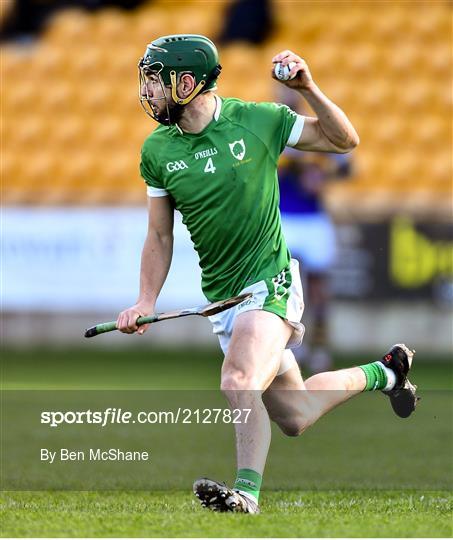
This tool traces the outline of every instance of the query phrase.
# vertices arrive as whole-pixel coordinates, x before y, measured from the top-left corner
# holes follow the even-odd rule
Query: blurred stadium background
[[[61,345],[75,347],[111,346],[124,347],[145,342],[147,347],[216,345],[208,321],[194,318],[162,324],[146,337],[108,335],[83,344],[83,330],[94,323],[116,318],[118,311],[134,303],[137,294],[140,252],[146,229],[146,191],[138,169],[141,144],[155,126],[138,105],[137,63],[147,44],[156,36],[175,33],[203,33],[218,42],[222,69],[218,94],[256,101],[275,100],[278,84],[269,77],[271,57],[287,47],[303,55],[322,90],[345,110],[360,134],[362,144],[353,152],[354,174],[347,182],[329,182],[322,196],[336,224],[339,257],[331,271],[330,344],[335,352],[379,350],[403,339],[419,350],[446,355],[452,350],[453,268],[451,151],[452,109],[451,2],[431,2],[217,1],[67,2],[2,0],[1,82],[2,279],[3,345],[8,348]],[[181,222],[176,225],[175,254],[170,276],[158,305],[159,310],[202,304],[197,260]]]

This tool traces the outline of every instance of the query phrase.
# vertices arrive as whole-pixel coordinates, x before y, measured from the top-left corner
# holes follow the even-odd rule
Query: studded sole
[[[207,479],[199,479],[194,484],[193,491],[195,495],[200,501],[202,507],[208,508],[213,511],[222,512],[233,512],[236,506],[236,502],[234,501],[235,493],[230,489],[225,486],[220,485],[214,481]]]
[[[391,405],[394,411],[398,416],[402,418],[406,418],[410,416],[414,411],[420,398],[416,395],[416,391],[417,387],[413,385],[408,381],[406,381],[406,385],[394,396],[390,395],[390,399]]]

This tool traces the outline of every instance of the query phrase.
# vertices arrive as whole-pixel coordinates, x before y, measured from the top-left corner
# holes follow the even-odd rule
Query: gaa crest
[[[230,144],[229,142],[229,147],[232,154],[236,159],[241,160],[244,158],[246,150],[244,141],[245,140],[241,139]]]

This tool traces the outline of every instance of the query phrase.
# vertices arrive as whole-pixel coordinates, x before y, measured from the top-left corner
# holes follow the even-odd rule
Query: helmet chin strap
[[[174,101],[179,105],[185,105],[191,101],[202,89],[205,86],[206,82],[205,80],[201,80],[191,93],[185,98],[180,98],[177,94],[176,90],[177,82],[177,78],[176,71],[172,70],[170,72],[171,90],[171,94]]]
[[[181,119],[183,111],[183,106],[179,105],[180,104],[176,104],[171,107],[168,107],[168,124],[165,125],[177,125],[179,130],[179,128],[178,124]]]

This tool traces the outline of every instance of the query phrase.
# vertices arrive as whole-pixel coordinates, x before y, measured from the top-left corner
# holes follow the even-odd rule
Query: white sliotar
[[[274,71],[275,75],[279,80],[286,81],[294,78],[294,76],[290,77],[290,73],[291,69],[297,64],[295,62],[291,62],[286,66],[282,66],[282,64],[280,63],[275,64]]]

